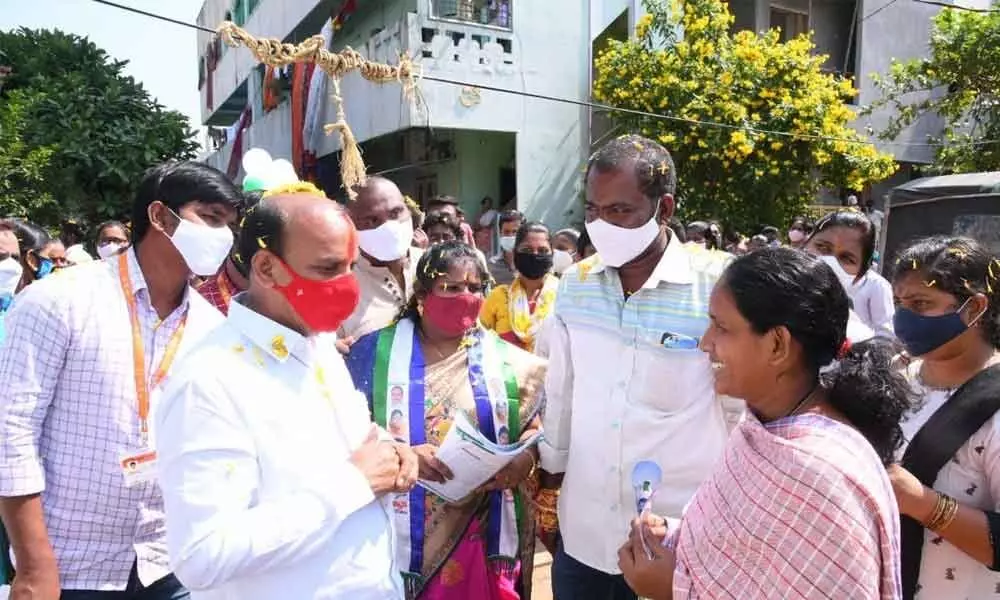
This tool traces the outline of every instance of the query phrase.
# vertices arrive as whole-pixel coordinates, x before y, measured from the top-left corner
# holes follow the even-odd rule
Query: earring
[[[423,302],[418,302],[417,307],[417,312],[420,317],[422,317],[424,313],[424,306]]]

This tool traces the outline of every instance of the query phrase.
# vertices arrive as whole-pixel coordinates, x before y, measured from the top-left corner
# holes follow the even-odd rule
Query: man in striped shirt
[[[598,254],[568,269],[563,276],[555,309],[539,337],[537,351],[550,359],[546,388],[545,439],[540,445],[543,473],[542,516],[558,489],[559,543],[551,530],[543,540],[555,549],[552,577],[555,598],[581,600],[635,600],[635,596],[619,573],[617,551],[638,509],[631,474],[639,461],[655,461],[663,474],[651,502],[653,513],[677,517],[721,455],[731,423],[722,399],[715,396],[710,361],[697,347],[708,322],[708,296],[729,255],[717,251],[696,257],[661,224],[673,214],[676,182],[671,155],[659,144],[638,136],[623,136],[605,145],[588,162],[586,185],[586,227]],[[731,417],[739,418],[739,402],[734,403]]]

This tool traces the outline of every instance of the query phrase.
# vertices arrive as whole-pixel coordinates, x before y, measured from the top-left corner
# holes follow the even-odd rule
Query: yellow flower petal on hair
[[[932,280],[928,282],[925,282],[925,286],[928,287],[934,287],[932,286],[936,285],[936,280]]]
[[[258,236],[257,241],[257,242],[260,248],[264,249],[268,248],[263,238],[259,237]]]
[[[240,354],[244,352],[245,351],[245,347],[241,344],[237,344],[232,347],[232,351],[235,353]]]

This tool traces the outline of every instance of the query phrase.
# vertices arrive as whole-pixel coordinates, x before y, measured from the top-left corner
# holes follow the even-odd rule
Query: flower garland
[[[556,294],[559,283],[559,279],[551,275],[547,275],[537,301],[534,312],[531,311],[528,295],[521,282],[520,278],[515,278],[508,291],[508,307],[510,318],[511,330],[527,347],[531,348],[542,323],[550,313],[555,304]]]

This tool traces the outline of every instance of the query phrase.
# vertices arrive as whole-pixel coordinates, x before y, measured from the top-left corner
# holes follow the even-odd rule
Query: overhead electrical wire
[[[688,124],[695,126],[733,130],[740,130],[756,134],[792,138],[796,140],[835,141],[863,145],[875,144],[875,142],[843,137],[796,133],[763,129],[747,125],[725,123],[696,119],[621,107],[592,102],[505,88],[478,83],[476,84],[424,74],[420,76],[421,80],[477,89],[588,108],[594,110],[623,113],[648,118]],[[107,0],[92,0],[93,2],[215,35],[217,30],[178,20]],[[879,144],[884,146],[933,148],[951,146],[982,146],[1000,143],[1000,139],[945,143],[937,142],[912,142],[884,141]],[[927,4],[939,4],[930,0],[912,0]],[[892,4],[896,0],[892,0],[875,12],[882,10]],[[873,15],[869,14],[866,19]]]

